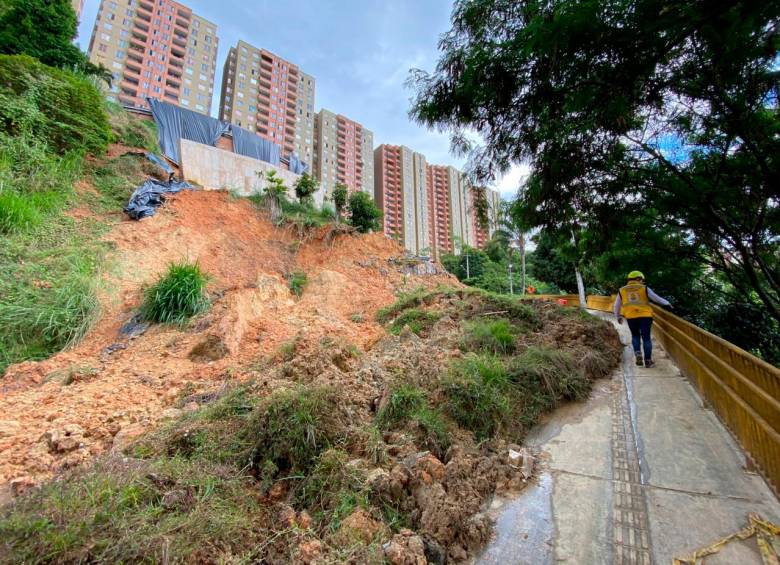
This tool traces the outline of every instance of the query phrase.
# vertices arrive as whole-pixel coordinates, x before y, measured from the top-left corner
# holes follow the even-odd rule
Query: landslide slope
[[[109,269],[103,276],[102,315],[92,331],[77,346],[41,362],[27,362],[9,367],[0,385],[4,391],[0,401],[0,485],[20,476],[43,478],[112,447],[116,436],[131,437],[150,427],[184,397],[231,378],[240,368],[272,356],[283,343],[302,337],[315,340],[328,336],[341,339],[363,349],[385,332],[373,317],[378,308],[392,302],[399,288],[454,282],[448,274],[419,277],[404,273],[402,248],[381,234],[332,236],[331,227],[306,232],[303,237],[297,229],[273,226],[248,199],[237,199],[224,192],[182,192],[151,218],[139,222],[121,221],[104,237],[114,249]],[[184,260],[198,262],[209,278],[210,310],[185,327],[153,325],[139,336],[135,327],[128,336],[120,330],[132,320],[143,298],[143,289],[164,273],[170,263]],[[44,436],[49,432],[63,434],[75,429],[80,447],[75,450],[53,450]],[[305,272],[308,281],[300,300],[289,289],[288,276],[294,272]]]

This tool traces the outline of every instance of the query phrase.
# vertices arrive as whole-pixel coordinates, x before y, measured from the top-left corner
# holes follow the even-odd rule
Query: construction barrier
[[[780,370],[742,349],[665,310],[654,306],[654,335],[683,374],[695,387],[701,396],[740,443],[755,466],[767,480],[776,493],[780,490]],[[587,308],[611,313],[615,297],[600,296],[587,296]]]

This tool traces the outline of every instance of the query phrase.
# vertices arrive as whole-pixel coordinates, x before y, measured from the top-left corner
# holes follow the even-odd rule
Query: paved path
[[[610,380],[599,382],[589,402],[561,408],[526,441],[540,450],[541,473],[537,483],[530,485],[518,499],[494,502],[492,511],[497,518],[496,539],[477,561],[480,565],[570,563],[579,565],[604,564],[670,564],[673,558],[685,556],[745,526],[748,512],[755,512],[776,523],[780,523],[780,504],[760,476],[748,470],[743,453],[710,410],[704,408],[697,394],[657,344],[654,369],[635,367],[630,345],[625,348],[623,368]],[[761,564],[755,541],[734,542],[707,560],[706,564]],[[626,326],[618,326],[624,345],[631,342]]]

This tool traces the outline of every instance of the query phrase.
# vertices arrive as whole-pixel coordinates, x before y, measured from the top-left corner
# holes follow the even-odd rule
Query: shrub
[[[381,226],[382,213],[369,195],[361,191],[358,191],[349,196],[350,223],[362,233],[366,233],[379,230]]]
[[[333,190],[332,199],[337,217],[340,219],[347,205],[348,197],[348,187],[342,183],[336,183]]]
[[[299,299],[302,295],[305,287],[307,283],[307,276],[305,272],[295,271],[297,272],[290,273],[288,276],[289,287],[292,293]]]
[[[377,421],[380,427],[386,428],[402,421],[407,420],[418,412],[427,405],[427,400],[425,392],[421,388],[406,384],[400,384],[391,391],[387,403],[377,415]]]
[[[143,319],[161,323],[183,323],[191,317],[206,310],[209,303],[206,293],[206,287],[207,277],[201,270],[198,264],[182,262],[170,265],[166,274],[159,279],[153,286],[147,289],[144,302],[141,308],[141,315]]]
[[[466,350],[472,351],[506,355],[514,352],[516,346],[514,329],[508,320],[502,318],[495,320],[477,320],[466,324],[463,345]]]
[[[301,204],[310,204],[311,206],[313,196],[317,190],[319,185],[318,181],[308,173],[304,172],[296,181],[294,185],[295,194]]]
[[[394,303],[378,310],[376,317],[377,321],[381,323],[385,323],[405,310],[419,306],[427,302],[432,295],[423,287],[420,287],[408,293],[402,293]]]
[[[32,134],[44,141],[57,153],[76,151],[97,154],[104,152],[111,138],[111,133],[102,95],[89,81],[70,72],[49,67],[30,57],[22,55],[0,55],[0,130],[13,136],[25,133]],[[13,103],[7,104],[10,98]]]

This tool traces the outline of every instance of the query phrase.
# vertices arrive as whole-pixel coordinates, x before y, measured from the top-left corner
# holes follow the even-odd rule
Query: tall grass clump
[[[288,277],[288,281],[289,287],[292,293],[299,299],[302,295],[305,287],[308,281],[306,273],[299,271],[289,273]]]
[[[244,431],[253,441],[254,445],[249,459],[253,470],[266,486],[280,473],[291,473],[304,474],[310,470],[320,453],[343,440],[346,427],[340,415],[338,394],[333,388],[320,387],[311,389],[303,388],[276,392],[257,408],[251,421]]]
[[[443,457],[451,442],[448,428],[440,412],[434,408],[430,407],[426,392],[420,388],[406,383],[401,383],[392,388],[386,403],[378,413],[376,419],[377,426],[381,429],[388,430],[399,426],[410,425],[414,428],[418,439],[423,446],[434,453],[438,457]]]
[[[575,401],[586,399],[591,389],[591,383],[586,377],[582,369],[572,356],[567,352],[547,347],[537,347],[529,347],[522,355],[515,358],[508,364],[510,379],[518,386],[528,391],[540,390],[542,394],[536,395],[543,409],[552,409],[560,400]]]
[[[477,320],[465,323],[463,343],[463,347],[468,351],[481,352],[506,355],[514,352],[516,347],[515,329],[508,320],[501,318],[495,320]]]
[[[118,104],[114,102],[107,102],[106,105],[108,113],[110,126],[113,132],[115,141],[124,145],[135,148],[140,148],[152,152],[159,152],[158,135],[158,130],[156,125],[153,121],[137,118],[131,115],[127,112]]]
[[[145,320],[162,323],[184,323],[190,318],[205,311],[208,307],[209,302],[206,290],[207,277],[202,271],[197,263],[180,262],[170,265],[167,272],[152,286],[146,290],[144,303],[141,308],[141,315]]]
[[[437,313],[431,312],[416,308],[412,308],[404,311],[398,315],[389,328],[390,333],[396,335],[400,334],[404,327],[408,326],[411,332],[419,336],[427,332],[441,316]]]

